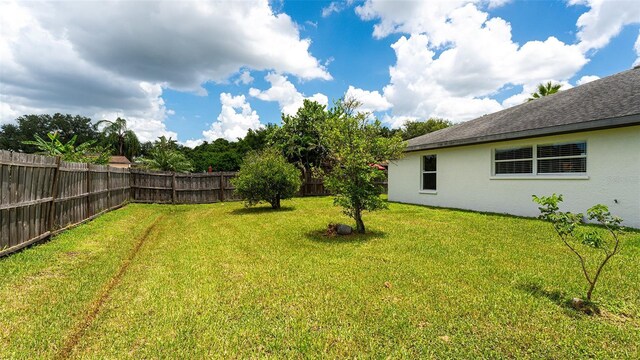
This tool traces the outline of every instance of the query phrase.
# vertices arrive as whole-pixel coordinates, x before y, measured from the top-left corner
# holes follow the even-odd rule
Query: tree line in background
[[[0,128],[0,149],[28,153],[40,153],[54,156],[61,155],[65,161],[107,163],[110,155],[121,155],[148,167],[160,170],[206,172],[210,166],[213,171],[237,171],[247,153],[273,147],[280,149],[288,160],[306,174],[313,168],[321,168],[328,154],[327,146],[321,138],[320,129],[326,121],[329,113],[326,107],[312,101],[307,100],[295,115],[282,115],[282,125],[269,124],[261,129],[250,129],[245,137],[230,141],[221,138],[211,142],[205,142],[193,148],[182,146],[172,139],[160,138],[153,142],[140,142],[134,131],[129,128],[126,119],[92,121],[89,117],[57,113],[53,115],[25,115],[17,118],[15,123],[3,124]],[[441,119],[430,119],[426,121],[407,121],[399,130],[380,126],[380,135],[388,138],[398,134],[405,140],[450,126],[451,122]]]

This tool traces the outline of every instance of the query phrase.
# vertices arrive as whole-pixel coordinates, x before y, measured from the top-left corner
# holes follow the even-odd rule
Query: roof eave
[[[463,139],[408,146],[404,152],[409,152],[438,149],[443,148],[472,145],[495,142],[528,138],[579,132],[590,131],[621,127],[637,125],[640,125],[640,114],[634,114],[625,116],[605,119],[601,119],[578,123],[527,130],[515,132]]]

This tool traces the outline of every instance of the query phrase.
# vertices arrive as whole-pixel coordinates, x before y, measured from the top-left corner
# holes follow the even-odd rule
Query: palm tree
[[[532,93],[530,98],[526,101],[531,101],[546,96],[554,94],[558,92],[562,86],[562,85],[558,83],[554,84],[550,81],[545,84],[542,83],[538,84],[537,91],[537,92]]]
[[[97,127],[103,124],[107,124],[102,130],[103,133],[110,145],[115,147],[119,156],[126,156],[131,159],[140,153],[140,143],[134,131],[129,129],[128,129],[126,120],[119,117],[114,121],[106,120],[102,120],[97,123]]]
[[[189,172],[193,170],[193,167],[190,161],[186,158],[184,154],[177,150],[176,140],[168,139],[164,136],[160,136],[158,141],[155,142],[153,147],[149,152],[150,157],[139,159],[144,166],[150,169],[155,170],[181,172]]]

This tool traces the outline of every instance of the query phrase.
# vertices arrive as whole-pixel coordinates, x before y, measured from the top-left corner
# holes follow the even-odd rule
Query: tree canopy
[[[32,153],[39,151],[36,145],[24,142],[33,141],[36,135],[41,138],[46,139],[49,133],[56,133],[60,141],[66,143],[76,136],[76,143],[81,144],[91,140],[99,141],[100,135],[95,126],[90,118],[78,115],[73,116],[69,114],[63,114],[57,113],[52,116],[47,114],[41,115],[24,115],[17,118],[15,123],[3,124],[0,128],[0,149],[19,152]]]
[[[531,94],[531,97],[526,101],[531,101],[547,96],[554,94],[558,92],[563,85],[556,83],[555,84],[550,81],[546,83],[540,83],[537,87],[537,91]]]
[[[406,140],[429,133],[446,128],[453,125],[450,121],[444,119],[438,118],[431,118],[425,121],[406,121],[400,129],[401,136],[403,140]]]
[[[153,148],[149,152],[149,156],[138,160],[146,167],[152,170],[170,171],[179,172],[188,172],[193,171],[193,167],[191,163],[184,155],[184,154],[178,151],[176,141],[161,135],[154,144]]]
[[[327,119],[328,113],[325,106],[311,100],[305,99],[302,107],[299,108],[294,116],[282,114],[282,125],[274,130],[270,135],[269,139],[272,145],[280,149],[288,160],[306,173],[312,169],[321,167],[328,156],[328,150],[325,141],[321,135],[321,130]]]

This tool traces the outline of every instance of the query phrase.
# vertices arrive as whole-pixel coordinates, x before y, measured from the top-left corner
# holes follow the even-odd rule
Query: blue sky
[[[124,116],[144,141],[166,134],[190,145],[220,137],[233,139],[262,124],[280,122],[280,113],[294,113],[304,97],[328,104],[347,94],[363,101],[363,111],[371,111],[390,127],[397,127],[407,120],[422,120],[434,116],[459,122],[521,103],[537,83],[550,80],[563,83],[565,89],[631,68],[640,56],[640,6],[634,1],[581,0],[557,1],[454,0],[445,2],[425,1],[253,1],[237,2],[131,2],[47,3],[38,7],[28,2],[0,2],[0,94],[0,122],[8,122],[25,113],[75,112],[97,119]],[[51,55],[46,61],[37,59],[45,51]]]

